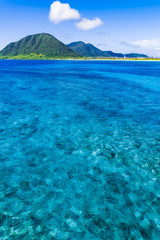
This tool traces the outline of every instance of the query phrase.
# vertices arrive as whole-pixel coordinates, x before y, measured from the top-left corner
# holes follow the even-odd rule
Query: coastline
[[[8,61],[15,60],[20,60],[25,61],[23,60],[39,61],[119,61],[124,62],[128,61],[133,62],[131,61],[144,62],[160,62],[160,59],[128,59],[130,58],[126,59],[108,59],[110,58],[105,59],[95,58],[97,59],[83,58],[79,58],[75,59],[69,58],[65,59],[61,58],[49,59],[51,58],[38,58],[40,59],[32,58],[34,59],[30,58],[0,58],[0,60],[10,60]]]

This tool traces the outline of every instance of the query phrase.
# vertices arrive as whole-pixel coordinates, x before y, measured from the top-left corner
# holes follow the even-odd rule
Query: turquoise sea
[[[66,240],[160,240],[160,62],[104,61],[36,61],[0,60],[0,239],[49,240],[47,239]]]

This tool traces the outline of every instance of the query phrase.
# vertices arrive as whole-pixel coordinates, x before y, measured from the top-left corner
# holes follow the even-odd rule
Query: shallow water
[[[80,61],[7,61],[0,60],[0,67],[0,217],[0,239],[24,239],[29,240],[33,239],[82,240],[140,240],[144,239],[151,240],[160,240],[160,62]]]

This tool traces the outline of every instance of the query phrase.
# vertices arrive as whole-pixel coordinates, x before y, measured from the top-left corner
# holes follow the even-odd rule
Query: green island
[[[142,54],[133,53],[125,54],[119,53],[115,53],[111,51],[103,51],[97,48],[91,44],[86,44],[80,41],[71,43],[66,45],[51,35],[46,33],[37,34],[28,36],[16,42],[11,43],[4,48],[0,52],[0,59],[4,59],[31,60],[107,60],[132,61],[136,60],[137,61],[160,61],[160,58],[151,58],[146,55]]]

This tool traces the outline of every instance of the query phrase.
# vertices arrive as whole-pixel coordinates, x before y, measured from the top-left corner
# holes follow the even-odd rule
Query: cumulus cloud
[[[74,9],[71,8],[69,4],[63,4],[59,1],[56,1],[52,3],[50,7],[50,11],[49,16],[50,21],[51,21],[57,24],[58,23],[63,22],[61,21],[74,20],[78,20],[80,19],[80,15],[78,10]]]
[[[85,30],[90,30],[100,26],[104,24],[103,23],[101,19],[99,18],[98,17],[91,20],[86,18],[81,18],[79,11],[70,7],[71,6],[67,3],[64,3],[64,4],[59,1],[56,1],[51,4],[50,9],[49,17],[50,21],[55,23],[55,24],[59,23],[63,21],[72,20],[78,20],[80,21],[75,24],[78,29]]]
[[[149,49],[158,50],[160,49],[160,39],[153,39],[151,40],[146,40],[136,41],[132,43],[136,46],[142,47],[140,48],[145,48]]]
[[[103,23],[101,19],[97,18],[95,18],[91,20],[86,18],[82,18],[82,20],[80,22],[76,23],[77,28],[83,30],[90,30],[100,26],[104,24]]]

